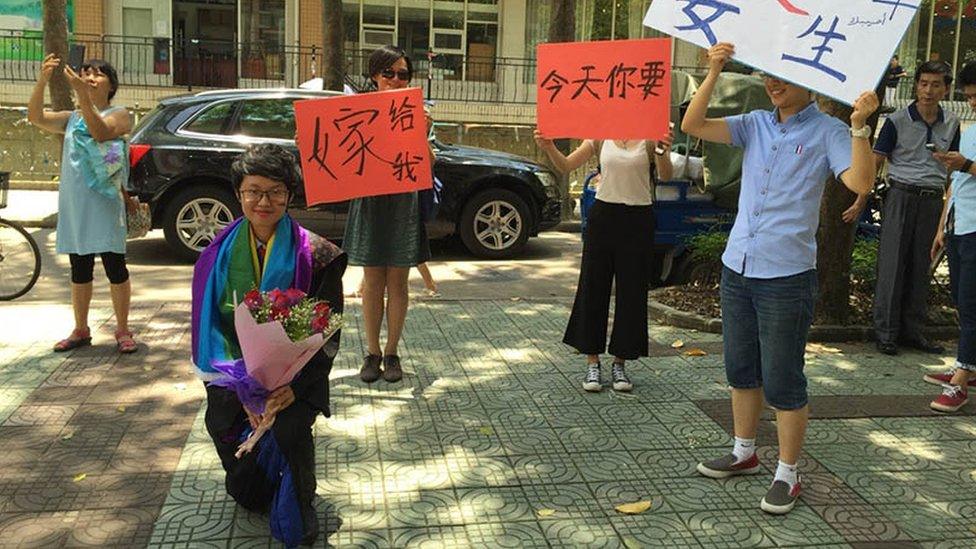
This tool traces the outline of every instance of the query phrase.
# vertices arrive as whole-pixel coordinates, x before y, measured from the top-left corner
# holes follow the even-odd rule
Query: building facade
[[[70,25],[77,40],[90,42],[90,53],[109,58],[134,85],[208,87],[295,85],[317,74],[323,39],[323,0],[69,0]],[[418,74],[438,84],[448,99],[467,90],[456,98],[487,102],[530,103],[535,99],[529,90],[514,89],[534,81],[535,45],[548,39],[551,0],[342,0],[342,12],[349,74],[361,78],[364,57],[376,46],[395,43],[411,54]],[[976,59],[976,0],[922,0],[916,17],[897,51],[909,72],[923,60],[940,59],[957,68],[966,61]],[[624,39],[656,36],[656,32],[640,24],[651,0],[577,0],[576,5],[576,40]],[[39,33],[40,3],[32,0],[6,0],[0,3],[0,33]],[[672,57],[675,67],[702,67],[702,49],[676,40]],[[0,55],[23,55],[26,47],[6,41]],[[42,54],[38,49],[22,59],[29,60]],[[902,95],[911,93],[909,81]],[[504,84],[505,90],[488,88]],[[430,61],[427,52],[437,54]]]

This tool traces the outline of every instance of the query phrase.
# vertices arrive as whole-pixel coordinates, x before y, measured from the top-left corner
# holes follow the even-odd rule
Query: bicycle
[[[39,277],[41,268],[41,257],[37,243],[29,233],[18,223],[0,217],[0,301],[7,301],[15,299],[24,295],[34,286]],[[7,196],[9,189],[9,173],[0,171],[0,209],[7,207]]]

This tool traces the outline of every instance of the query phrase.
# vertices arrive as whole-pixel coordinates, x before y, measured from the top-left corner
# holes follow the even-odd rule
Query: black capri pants
[[[589,211],[587,231],[585,235],[578,286],[572,311],[563,341],[583,354],[596,355],[605,353],[611,290],[614,285],[616,293],[612,335],[610,339],[609,352],[620,359],[631,360],[648,355],[648,323],[647,298],[650,263],[654,238],[655,220],[652,206],[633,206],[597,201]]]
[[[126,264],[125,255],[111,252],[104,252],[99,254],[106,274],[111,284],[120,284],[126,282],[129,278],[129,273]],[[71,279],[74,284],[87,284],[93,281],[95,254],[68,254],[71,268]]]

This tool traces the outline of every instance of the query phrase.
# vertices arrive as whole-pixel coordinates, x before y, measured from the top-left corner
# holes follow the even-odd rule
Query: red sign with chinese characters
[[[608,41],[538,44],[537,49],[537,125],[540,132],[547,138],[640,139],[661,139],[668,133],[671,80],[671,53],[670,38]]]
[[[431,159],[421,90],[417,87],[400,90],[298,101],[294,103],[297,133],[307,204],[334,203],[354,198],[417,191],[432,187]]]

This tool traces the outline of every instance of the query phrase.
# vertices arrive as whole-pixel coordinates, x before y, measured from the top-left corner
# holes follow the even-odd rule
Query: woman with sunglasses
[[[407,313],[409,299],[408,276],[410,268],[425,263],[430,256],[426,230],[421,218],[420,202],[417,192],[359,198],[351,201],[343,244],[350,264],[365,267],[362,294],[367,350],[360,376],[364,382],[371,383],[382,377],[388,382],[396,382],[402,379],[401,363],[397,352]],[[413,70],[411,61],[403,50],[394,46],[385,46],[373,51],[368,62],[369,77],[377,92],[406,88],[412,77]],[[385,310],[386,315],[387,339],[385,346],[380,347],[380,332]]]

